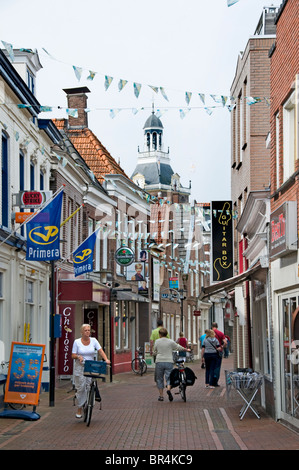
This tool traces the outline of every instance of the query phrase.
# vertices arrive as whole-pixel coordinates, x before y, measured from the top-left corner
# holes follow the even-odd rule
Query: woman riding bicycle
[[[95,356],[95,350],[99,353],[103,360],[110,364],[105,353],[96,338],[90,337],[91,330],[89,324],[83,324],[80,329],[81,333],[81,338],[75,340],[73,344],[72,353],[72,357],[75,361],[74,368],[74,376],[77,400],[78,402],[78,409],[76,414],[76,418],[82,418],[82,408],[86,401],[87,397],[87,390],[92,378],[84,376],[84,364],[85,360],[94,360]]]

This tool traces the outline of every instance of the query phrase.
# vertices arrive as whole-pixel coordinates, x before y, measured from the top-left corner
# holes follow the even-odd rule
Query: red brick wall
[[[271,158],[271,191],[272,195],[282,184],[283,150],[283,126],[282,113],[283,105],[294,89],[295,78],[299,71],[299,4],[298,0],[288,0],[282,3],[284,4],[277,22],[277,31],[276,46],[271,58]],[[276,197],[272,197],[271,202],[271,210],[272,212],[286,201],[293,200],[297,200],[299,185],[297,178],[293,180],[290,180],[288,185],[277,191]],[[279,156],[280,176],[279,186],[277,189],[276,180],[276,131],[275,116],[279,111],[280,119],[279,139],[280,141],[280,152]],[[299,169],[298,160],[295,163],[295,171]]]

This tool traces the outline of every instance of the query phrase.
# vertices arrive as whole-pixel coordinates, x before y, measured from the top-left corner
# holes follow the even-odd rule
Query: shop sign
[[[297,250],[297,204],[295,200],[286,202],[271,214],[270,219],[270,257],[272,260],[284,256],[290,252]]]
[[[169,280],[169,289],[178,289],[179,287],[179,281],[178,277],[170,277]]]
[[[119,248],[115,253],[115,260],[118,265],[123,266],[128,266],[132,264],[135,258],[135,255],[133,251],[128,247],[124,247],[126,246]]]
[[[70,304],[60,304],[59,308],[61,317],[61,336],[59,339],[59,351],[58,370],[58,374],[62,376],[68,376],[72,375],[73,371],[72,346],[75,339],[75,311],[76,303]]]
[[[5,397],[4,401],[10,403],[15,403],[29,405],[38,405],[43,366],[45,347],[45,345],[26,343],[12,342],[9,366],[5,392]]]
[[[233,235],[232,212],[232,201],[212,201],[211,208],[212,248],[211,252],[212,254],[212,281],[215,282],[226,280],[233,277]]]
[[[51,198],[52,195],[52,191],[20,191],[18,195],[18,203],[19,207],[24,208],[37,208],[39,207]]]

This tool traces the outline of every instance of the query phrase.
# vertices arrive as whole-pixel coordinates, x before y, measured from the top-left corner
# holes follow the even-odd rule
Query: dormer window
[[[27,69],[27,85],[30,90],[31,91],[34,96],[35,94],[35,78],[31,72]]]

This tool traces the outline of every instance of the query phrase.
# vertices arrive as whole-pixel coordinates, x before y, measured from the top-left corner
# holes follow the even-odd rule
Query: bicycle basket
[[[107,364],[103,361],[100,361],[86,360],[84,366],[84,375],[87,376],[98,376],[106,373]]]

